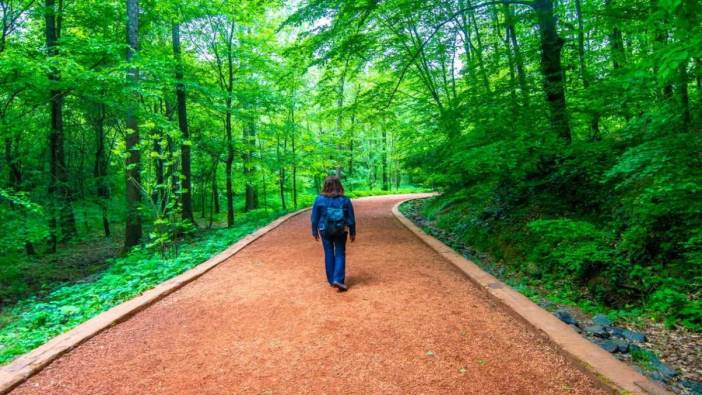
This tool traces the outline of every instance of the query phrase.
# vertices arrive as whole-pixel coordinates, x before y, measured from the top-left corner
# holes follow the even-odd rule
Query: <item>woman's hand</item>
[[[319,234],[317,234],[313,236],[315,240],[315,241],[319,241]]]
[[[351,242],[354,242],[356,238],[356,236],[354,235],[350,235],[350,238]]]

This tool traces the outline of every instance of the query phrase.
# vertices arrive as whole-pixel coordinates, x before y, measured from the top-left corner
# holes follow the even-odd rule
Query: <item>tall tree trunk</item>
[[[490,94],[491,89],[487,73],[486,67],[484,63],[483,56],[483,52],[484,48],[482,42],[481,34],[475,17],[475,13],[473,9],[470,9],[469,14],[470,19],[473,27],[477,43],[477,47],[473,47],[476,53],[485,91]],[[469,0],[467,3],[470,4]]]
[[[172,27],[172,42],[174,57],[176,64],[175,76],[176,80],[176,91],[178,122],[182,140],[181,147],[181,159],[182,183],[180,192],[181,202],[182,218],[195,224],[192,203],[191,146],[187,115],[187,107],[185,86],[183,81],[184,77],[181,49],[180,36],[180,24],[174,23]]]
[[[5,159],[9,169],[9,186],[15,191],[20,191],[22,187],[22,175],[19,156],[14,148],[13,150],[13,143],[12,138],[8,137],[5,140]],[[36,253],[33,243],[27,239],[25,242],[25,251],[27,255],[35,255]],[[19,134],[16,134],[14,146],[19,148]]]
[[[234,158],[234,151],[232,131],[232,109],[231,107],[232,101],[230,96],[226,100],[227,111],[225,117],[225,129],[226,135],[227,153],[225,165],[226,179],[227,219],[227,226],[231,228],[234,224],[234,199],[232,174]]]
[[[58,230],[61,234],[60,242],[64,242],[73,238],[77,233],[75,219],[72,206],[72,197],[68,183],[69,179],[65,160],[64,141],[63,106],[63,92],[52,86],[49,99],[50,105],[50,121],[49,146],[50,156],[49,165],[50,169],[49,194],[52,198],[50,224],[51,251],[55,251],[58,240]],[[58,40],[61,34],[61,26],[63,7],[63,1],[59,0],[58,8],[54,0],[45,0],[45,27],[47,51],[50,58],[59,55]],[[60,80],[60,72],[55,67],[51,67],[48,74],[49,79],[53,85]]]
[[[584,88],[587,89],[590,85],[590,78],[588,73],[586,60],[585,57],[585,33],[582,12],[581,0],[575,0],[576,15],[578,24],[578,34],[577,32],[579,67],[580,75]],[[595,110],[589,114],[590,118],[590,122],[591,140],[595,141],[600,139],[599,120],[600,116],[598,112]]]
[[[339,81],[339,86],[337,94],[337,107],[336,130],[337,137],[339,142],[342,140],[343,132],[343,110],[345,95],[346,68],[348,67],[350,57],[348,57],[346,62],[345,67]],[[342,176],[342,168],[343,158],[334,158],[337,164],[336,169],[336,175],[340,177]],[[343,148],[340,142],[337,146],[337,149],[339,153],[343,152]]]
[[[11,137],[6,137],[4,141],[5,155],[5,160],[9,168],[8,176],[9,186],[16,191],[21,188],[22,179],[22,175],[20,163],[18,155],[16,155],[16,143],[14,148],[13,145],[13,141]]]
[[[157,154],[153,162],[156,178],[156,187],[152,195],[152,201],[154,205],[156,205],[159,215],[165,213],[167,201],[168,188],[165,176],[165,163],[163,155],[163,149],[162,145],[163,131],[160,127],[155,127],[152,132],[153,152]],[[157,113],[161,111],[161,100],[158,104],[154,106],[154,112]]]
[[[283,159],[284,151],[281,155],[281,150],[280,137],[276,135],[276,153],[278,165],[279,166],[278,175],[279,190],[281,205],[282,210],[287,210],[285,195],[285,165]],[[284,150],[286,149],[284,144],[283,149]]]
[[[221,210],[219,198],[219,189],[217,179],[218,162],[215,162],[212,178],[212,190],[213,208],[215,214],[219,214]]]
[[[620,69],[626,60],[622,33],[617,24],[615,23],[612,28],[609,38],[611,54],[613,69],[616,70]],[[605,8],[611,15],[612,4],[612,0],[605,0]]]
[[[127,153],[126,164],[126,194],[127,206],[124,248],[128,249],[139,243],[142,237],[142,223],[139,208],[141,201],[141,195],[140,190],[141,178],[140,174],[141,164],[139,146],[139,137],[138,122],[136,114],[139,97],[137,87],[139,79],[139,70],[131,65],[127,71],[127,82],[132,91],[132,99],[128,105],[126,119],[126,149]],[[134,57],[138,50],[138,21],[139,9],[138,0],[127,0],[127,45],[126,58],[128,63],[132,63]]]
[[[297,158],[295,136],[297,128],[295,122],[295,115],[294,102],[291,107],[291,119],[292,125],[291,142],[292,164],[292,194],[293,206],[296,210],[298,206],[297,185]]]
[[[256,147],[256,136],[255,121],[250,114],[243,127],[243,138],[246,146],[244,154],[244,160],[245,190],[245,211],[250,211],[256,209],[258,206],[258,199],[254,184],[255,168],[253,162],[253,153]]]
[[[516,66],[517,76],[522,96],[522,103],[526,108],[529,104],[529,93],[525,71],[523,57],[520,48],[511,8],[508,4],[504,4],[505,24],[508,38],[511,43],[511,48],[513,52],[515,65]]]
[[[95,161],[94,170],[94,177],[96,181],[96,192],[102,215],[103,230],[106,237],[110,237],[111,233],[108,212],[108,204],[110,197],[110,192],[107,177],[108,164],[107,161],[104,124],[106,115],[105,112],[105,105],[99,102],[96,106],[96,113],[94,117],[94,124],[96,143]]]
[[[388,145],[387,141],[387,132],[383,126],[382,134],[383,144],[381,152],[382,152],[382,189],[385,191],[389,190],[388,167],[388,154],[387,149]]]
[[[572,139],[566,105],[565,84],[564,72],[561,63],[561,51],[564,41],[558,34],[554,13],[553,0],[534,0],[533,7],[537,16],[540,34],[541,58],[541,64],[543,76],[543,85],[550,112],[550,122],[552,129],[566,144],[570,144]]]

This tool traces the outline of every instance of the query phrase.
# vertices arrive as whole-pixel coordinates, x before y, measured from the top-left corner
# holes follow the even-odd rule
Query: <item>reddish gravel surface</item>
[[[359,228],[358,241],[348,247],[348,293],[338,293],[325,283],[321,246],[309,236],[307,214],[300,215],[283,224],[207,274],[126,321],[98,335],[62,357],[15,390],[14,394],[211,393],[410,393],[539,394],[562,393],[578,394],[607,393],[598,384],[579,370],[538,335],[497,306],[467,280],[461,272],[418,239],[394,218],[390,209],[400,198],[388,197],[356,201]]]

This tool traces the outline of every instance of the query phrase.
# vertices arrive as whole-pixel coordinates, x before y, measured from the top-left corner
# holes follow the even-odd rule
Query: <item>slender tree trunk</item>
[[[131,65],[127,71],[127,82],[132,91],[132,99],[128,106],[126,118],[126,148],[127,152],[126,165],[126,193],[127,207],[124,248],[128,249],[139,243],[142,237],[142,223],[139,208],[141,201],[141,195],[140,190],[141,178],[140,174],[141,164],[139,146],[139,132],[136,114],[139,97],[137,86],[139,79],[139,70]],[[127,62],[131,64],[138,50],[138,19],[139,11],[138,0],[127,0]]]
[[[297,185],[297,158],[295,137],[296,131],[294,103],[291,107],[291,115],[292,127],[291,140],[292,162],[292,192],[293,206],[296,210],[298,206]]]
[[[107,177],[107,171],[108,167],[107,158],[105,147],[105,132],[104,127],[105,115],[105,104],[99,103],[96,107],[96,113],[94,119],[94,124],[96,143],[96,147],[94,172],[94,177],[96,181],[96,192],[102,215],[102,220],[105,237],[110,237],[111,233],[108,212],[108,204],[110,197],[110,192]]]
[[[585,58],[585,33],[582,12],[581,0],[575,0],[576,15],[578,24],[578,34],[577,32],[579,67],[580,75],[584,88],[587,89],[590,85],[590,77],[587,68],[587,64]],[[599,121],[600,115],[595,109],[589,114],[590,118],[590,124],[591,138],[594,142],[600,139]]]
[[[385,191],[389,190],[388,167],[388,158],[387,145],[388,147],[387,138],[387,132],[383,126],[382,134],[383,144],[382,151],[382,189]]]
[[[283,211],[287,210],[286,204],[285,193],[285,165],[281,154],[281,150],[280,137],[276,135],[276,152],[277,160],[279,168],[278,173],[279,193],[280,195],[281,207]],[[285,145],[282,149],[285,150]]]
[[[475,36],[477,43],[477,47],[474,48],[476,53],[484,87],[486,92],[490,94],[491,89],[487,73],[486,67],[484,63],[483,56],[483,52],[484,48],[482,42],[481,34],[476,21],[474,10],[471,9],[469,12],[469,16],[474,29]]]
[[[558,34],[556,25],[552,0],[534,0],[533,4],[538,20],[540,34],[541,56],[541,64],[543,76],[543,85],[550,111],[550,121],[552,129],[566,144],[570,144],[572,139],[567,110],[566,101],[564,72],[561,65],[561,51],[564,41]]]
[[[622,33],[617,24],[614,24],[611,32],[609,35],[610,48],[612,55],[611,54],[613,69],[618,71],[626,60]],[[605,0],[605,8],[610,11],[612,7],[612,0]]]
[[[219,162],[216,159],[214,166],[212,181],[213,208],[215,214],[219,214],[221,210],[219,197],[219,190],[217,174],[218,170],[218,166]]]
[[[22,181],[22,176],[19,158],[15,153],[15,149],[13,146],[13,142],[11,137],[6,137],[4,141],[5,153],[5,160],[8,165],[9,169],[8,175],[9,179],[9,184],[15,191],[20,190]]]
[[[258,200],[254,184],[255,170],[253,162],[253,154],[256,144],[256,138],[255,121],[249,116],[245,123],[243,128],[244,134],[244,141],[246,146],[244,156],[244,172],[246,185],[245,186],[245,211],[250,211],[256,209],[258,206]]]
[[[525,70],[523,57],[520,48],[519,44],[513,16],[511,9],[506,3],[504,7],[506,27],[508,31],[512,49],[513,50],[516,69],[522,98],[523,106],[528,107],[529,103],[529,93]]]
[[[20,191],[22,187],[22,173],[18,155],[13,148],[12,138],[8,137],[5,140],[5,159],[9,169],[9,186],[15,191]],[[25,243],[25,253],[28,255],[35,255],[36,253],[33,243],[28,240]],[[19,137],[16,137],[15,146],[19,146]],[[10,204],[11,208],[12,204]]]
[[[227,109],[225,121],[226,140],[227,148],[227,155],[225,164],[226,180],[227,215],[227,226],[231,228],[234,224],[234,204],[232,172],[233,171],[234,153],[232,130],[232,124],[231,99],[229,96],[226,101]]]
[[[163,157],[163,148],[161,145],[163,134],[163,130],[159,127],[154,128],[152,137],[153,143],[153,152],[157,153],[153,162],[156,178],[156,187],[152,195],[152,201],[156,206],[159,214],[165,213],[165,208],[168,191],[167,188],[165,176],[165,165]],[[154,112],[160,112],[160,104],[154,106]]]
[[[50,228],[51,250],[55,252],[59,228],[61,232],[60,242],[64,242],[73,238],[77,233],[75,219],[73,212],[71,192],[69,186],[69,177],[65,159],[64,142],[63,103],[63,92],[52,87],[49,98],[51,123],[49,136],[50,166],[49,194],[52,198]],[[58,40],[61,34],[61,26],[63,7],[63,1],[59,0],[58,7],[54,0],[45,0],[46,39],[47,51],[50,58],[59,55]],[[48,77],[53,85],[60,80],[60,71],[51,66]],[[58,216],[58,223],[55,221]]]
[[[182,182],[180,194],[181,202],[182,218],[195,224],[192,203],[191,146],[189,129],[188,127],[186,94],[184,82],[184,75],[181,51],[180,34],[180,25],[176,23],[172,25],[172,41],[174,57],[176,64],[176,69],[175,73],[178,122],[182,137],[181,150],[181,160]]]

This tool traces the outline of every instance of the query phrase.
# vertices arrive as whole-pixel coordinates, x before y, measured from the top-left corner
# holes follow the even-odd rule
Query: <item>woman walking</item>
[[[350,199],[344,195],[344,189],[338,176],[328,176],[325,181],[322,193],[315,200],[312,211],[311,220],[313,236],[318,242],[321,236],[325,258],[325,265],[327,280],[330,285],[337,288],[339,292],[344,292],[348,289],[345,280],[345,248],[347,236],[354,242],[356,234],[355,218],[352,204]]]

